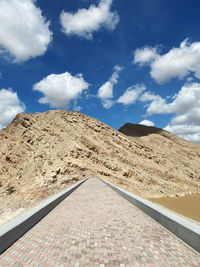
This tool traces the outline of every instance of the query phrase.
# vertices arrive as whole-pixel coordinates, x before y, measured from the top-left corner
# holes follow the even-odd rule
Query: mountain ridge
[[[198,172],[200,161],[200,147],[170,133],[158,128],[148,128],[128,123],[121,127],[118,131],[99,121],[82,113],[63,110],[52,110],[42,113],[29,114],[23,113],[18,114],[11,124],[0,132],[0,204],[0,224],[14,216],[35,205],[43,199],[59,191],[69,185],[87,176],[99,176],[134,193],[146,198],[169,196],[180,196],[200,192],[200,178]],[[130,136],[136,134],[136,127],[141,136]],[[162,134],[168,136],[172,139],[166,138]]]

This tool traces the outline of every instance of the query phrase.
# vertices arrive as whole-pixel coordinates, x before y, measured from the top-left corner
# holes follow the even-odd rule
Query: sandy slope
[[[9,126],[0,132],[0,223],[3,223],[49,196],[84,177],[93,175],[100,176],[130,191],[147,198],[167,196],[179,196],[187,194],[200,192],[200,176],[198,171],[200,164],[200,146],[184,140],[158,128],[127,124],[121,128],[119,132],[95,119],[77,112],[71,112],[63,110],[59,110],[42,113],[28,114],[20,113]]]

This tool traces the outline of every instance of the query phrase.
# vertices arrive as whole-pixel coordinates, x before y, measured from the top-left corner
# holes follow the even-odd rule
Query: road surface
[[[122,267],[135,266],[200,266],[200,255],[153,220],[129,202],[116,193],[97,178],[90,178],[61,203],[35,226],[0,256],[0,266],[74,266],[78,267],[85,266],[120,266]]]

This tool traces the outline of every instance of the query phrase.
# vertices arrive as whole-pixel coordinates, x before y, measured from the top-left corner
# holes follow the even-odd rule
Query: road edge
[[[80,181],[71,186],[66,189],[65,189],[53,196],[45,200],[41,203],[35,207],[20,215],[15,218],[9,222],[1,226],[0,227],[0,255],[7,249],[22,236],[35,225],[68,196],[82,184],[89,178]]]
[[[103,179],[99,178],[99,179],[120,195],[133,204],[160,224],[179,238],[198,252],[200,252],[200,226],[175,213],[172,212],[143,198],[129,192]]]

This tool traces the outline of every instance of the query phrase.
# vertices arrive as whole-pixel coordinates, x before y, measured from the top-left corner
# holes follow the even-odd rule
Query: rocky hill
[[[139,125],[126,124],[117,131],[95,119],[80,113],[60,110],[29,114],[22,113],[17,115],[11,124],[0,132],[0,223],[3,223],[49,196],[79,180],[91,175],[102,177],[128,190],[146,198],[169,196],[181,196],[186,194],[200,192],[200,176],[199,172],[200,160],[200,146],[185,140],[161,129]]]

